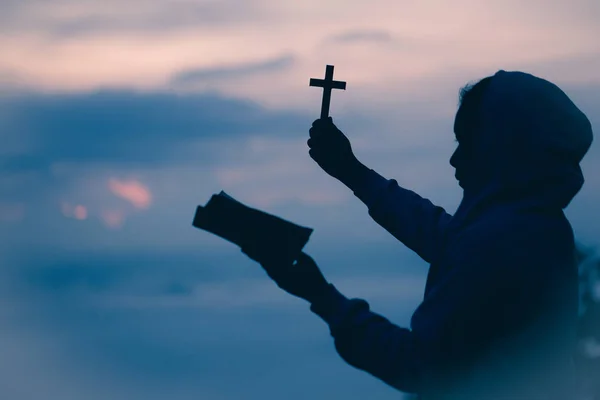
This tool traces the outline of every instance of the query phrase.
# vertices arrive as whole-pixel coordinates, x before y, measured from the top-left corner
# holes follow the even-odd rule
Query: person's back
[[[480,216],[476,221],[454,236],[439,256],[440,262],[431,263],[424,300],[414,314],[411,322],[412,330],[422,337],[426,337],[427,348],[422,350],[421,369],[423,384],[419,391],[423,399],[552,399],[571,398],[574,378],[571,362],[571,352],[575,344],[575,327],[577,312],[577,267],[573,256],[574,243],[570,225],[562,213],[539,209],[522,209]],[[468,257],[488,261],[475,263],[469,262]],[[485,241],[491,240],[497,241],[491,245]]]
[[[330,174],[343,182],[366,204],[373,219],[430,264],[424,299],[412,317],[410,329],[397,327],[379,315],[372,313],[364,300],[348,300],[334,289],[328,299],[313,303],[311,309],[328,323],[338,351],[347,362],[376,376],[400,390],[419,394],[422,399],[551,399],[574,398],[572,355],[574,350],[578,299],[577,270],[573,232],[563,211],[584,184],[579,164],[591,145],[592,131],[588,120],[557,86],[525,73],[500,71],[493,76],[483,80],[465,95],[454,125],[459,145],[451,161],[465,196],[453,217],[442,208],[355,162]],[[326,170],[332,165],[317,145],[310,155]],[[327,134],[337,130],[331,125]]]

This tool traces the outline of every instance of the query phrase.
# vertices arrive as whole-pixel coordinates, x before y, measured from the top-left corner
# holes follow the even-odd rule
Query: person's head
[[[456,170],[455,175],[461,186],[461,182],[465,182],[471,180],[471,175],[478,170],[474,166],[475,161],[474,156],[476,155],[473,149],[474,140],[477,136],[477,132],[482,128],[482,120],[481,105],[484,94],[490,83],[492,75],[479,81],[475,84],[468,84],[461,88],[459,92],[459,107],[455,118],[454,127],[454,131],[458,145],[454,153],[450,159],[450,163]]]
[[[456,170],[456,175],[460,185],[468,196],[487,196],[491,193],[511,193],[511,198],[535,198],[536,202],[564,208],[583,185],[584,179],[579,164],[590,147],[593,139],[592,127],[588,119],[559,87],[548,81],[530,74],[516,71],[509,72],[501,70],[493,75],[462,88],[459,93],[460,105],[456,115],[454,128],[458,143],[458,147],[449,162]]]

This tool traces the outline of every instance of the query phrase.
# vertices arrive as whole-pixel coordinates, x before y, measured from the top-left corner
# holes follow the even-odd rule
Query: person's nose
[[[458,147],[454,152],[451,157],[449,161],[450,165],[456,169],[457,167],[459,155],[460,148]]]

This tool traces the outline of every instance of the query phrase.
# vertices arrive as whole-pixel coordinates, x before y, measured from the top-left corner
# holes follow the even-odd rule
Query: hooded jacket
[[[351,190],[368,208],[370,216],[385,229],[430,264],[423,299],[411,318],[410,327],[400,327],[370,310],[368,303],[361,299],[348,299],[331,284],[329,291],[311,305],[311,309],[328,324],[338,352],[348,363],[373,375],[401,391],[418,394],[421,400],[462,399],[575,399],[577,387],[572,355],[576,344],[576,325],[578,313],[578,279],[574,235],[564,210],[585,182],[579,164],[591,145],[593,138],[590,121],[556,85],[530,74],[500,70],[492,78],[481,102],[482,125],[477,132],[473,147],[479,179],[465,186],[462,200],[454,216],[426,199],[369,169],[354,178]]]

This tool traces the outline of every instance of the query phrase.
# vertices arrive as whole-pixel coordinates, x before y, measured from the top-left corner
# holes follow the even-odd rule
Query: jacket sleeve
[[[460,366],[462,361],[469,359],[491,340],[492,335],[499,330],[510,330],[532,315],[535,294],[531,266],[539,263],[539,257],[547,250],[542,240],[532,244],[532,230],[522,229],[519,237],[489,237],[461,250],[468,252],[442,281],[431,290],[413,315],[410,329],[397,326],[381,316],[371,311],[366,301],[359,299],[348,299],[332,286],[329,291],[311,305],[311,310],[318,315],[328,324],[339,355],[351,365],[369,373],[401,391],[421,393],[421,383],[426,382],[431,375],[450,370],[447,365]]]
[[[395,179],[386,179],[371,169],[364,167],[354,178],[349,186],[354,193],[368,208],[370,217],[376,222],[409,248],[414,251],[424,260],[430,263],[438,247],[445,228],[451,217],[443,208],[435,205],[429,200],[423,198],[414,192],[399,186]]]
[[[356,368],[367,372],[380,379],[389,385],[404,392],[416,393],[418,385],[418,369],[416,365],[418,359],[415,351],[414,336],[411,330],[394,325],[384,317],[370,311],[368,303],[361,299],[348,299],[337,290],[334,286],[330,284],[330,289],[320,301],[311,305],[311,311],[320,316],[329,326],[338,354],[349,364]]]

